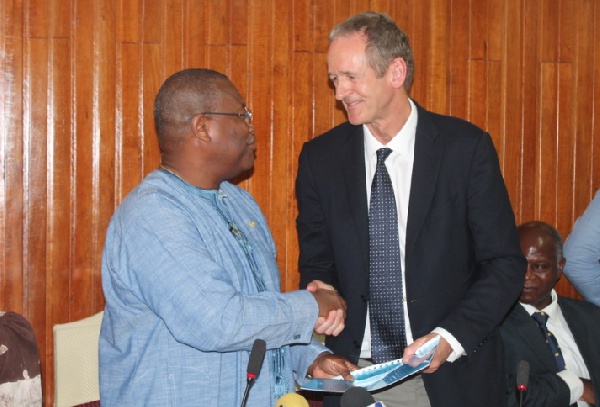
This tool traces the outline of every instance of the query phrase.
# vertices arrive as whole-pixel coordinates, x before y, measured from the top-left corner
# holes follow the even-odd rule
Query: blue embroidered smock
[[[282,359],[274,356],[281,347],[283,356],[282,385],[289,391],[294,391],[294,380],[301,381],[315,357],[327,349],[312,338],[312,329],[317,318],[318,306],[308,291],[280,292],[280,276],[275,257],[275,246],[264,217],[254,199],[244,190],[227,182],[222,183],[219,190],[203,190],[193,186],[164,170],[156,170],[129,194],[115,212],[108,229],[102,262],[102,282],[106,303],[99,344],[101,402],[103,406],[181,406],[226,407],[239,406],[244,392],[249,352],[256,338],[265,339],[268,350],[259,376],[250,391],[247,407],[273,406],[277,398],[273,363]],[[260,291],[247,259],[250,249],[266,290]],[[228,219],[244,236],[249,246],[244,249],[224,218]]]

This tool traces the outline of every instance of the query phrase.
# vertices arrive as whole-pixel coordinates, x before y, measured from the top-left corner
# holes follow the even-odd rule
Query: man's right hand
[[[333,288],[319,281],[310,282],[308,289],[313,295],[318,304],[319,316],[314,328],[315,333],[337,336],[345,328],[346,306],[345,302]]]
[[[593,384],[590,379],[585,379],[581,378],[582,381],[584,385],[584,392],[580,399],[578,399],[586,402],[592,405],[596,404],[594,388]]]

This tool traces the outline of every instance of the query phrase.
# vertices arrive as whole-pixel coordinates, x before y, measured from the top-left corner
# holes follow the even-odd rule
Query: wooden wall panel
[[[306,52],[296,52],[292,54],[291,74],[292,78],[303,78],[299,81],[292,81],[290,100],[291,107],[290,112],[291,123],[290,134],[285,136],[290,140],[288,173],[292,175],[287,180],[287,189],[291,191],[295,189],[295,179],[297,172],[298,157],[304,143],[313,132],[313,126],[314,116],[312,95],[314,94],[313,59],[312,55]],[[293,216],[288,216],[288,222],[286,226],[286,241],[290,243],[285,244],[285,270],[293,271],[297,269],[297,260],[299,254],[295,220]],[[282,280],[282,288],[287,291],[292,290],[299,286],[299,272],[287,272]],[[296,201],[286,198],[287,212],[291,214],[296,214]]]
[[[269,214],[269,221],[275,242],[281,257],[286,256],[286,249],[291,227],[295,228],[294,218],[295,208],[291,204],[288,193],[293,190],[293,179],[287,175],[292,173],[291,144],[291,120],[292,116],[291,101],[291,93],[295,90],[296,86],[301,87],[305,83],[310,83],[310,78],[301,76],[295,77],[293,82],[289,63],[291,49],[290,32],[290,26],[278,23],[287,20],[292,12],[292,2],[273,1],[273,35],[274,42],[273,49],[271,83],[270,119],[271,135],[271,176],[269,180],[269,192],[271,203],[271,210]],[[288,290],[297,287],[298,283],[292,275],[288,280],[287,274],[282,280],[282,287]],[[257,157],[264,157],[259,150]],[[255,106],[260,109],[260,105]]]
[[[430,14],[431,2],[424,2],[416,0],[411,0],[410,8],[411,12],[408,16],[406,23],[397,22],[409,36],[410,44],[413,50],[415,70],[415,79],[412,85],[411,92],[412,97],[423,106],[427,106],[431,103],[429,90],[429,81],[420,80],[421,75],[425,75],[431,69],[430,65],[435,58],[431,55],[441,51],[439,47],[435,49],[428,47],[417,47],[416,44],[421,44],[430,43],[430,30],[432,26],[436,26],[442,29],[446,22],[434,21],[429,18]]]
[[[582,185],[590,185],[590,196],[593,196],[593,192],[597,189],[600,184],[600,136],[597,134],[600,129],[596,124],[600,123],[600,109],[595,108],[593,111],[593,126],[590,126],[585,133],[592,139],[591,160],[591,165],[589,173],[591,174],[591,182],[587,183],[583,180]],[[594,84],[593,88],[594,90],[593,99],[586,99],[581,101],[581,103],[587,102],[596,106],[596,102],[600,102],[600,86],[596,85],[600,83],[600,69],[596,68],[600,66],[600,52],[593,52],[594,58],[593,65],[595,69],[593,70],[594,74],[592,82],[588,82],[588,84]],[[594,15],[594,31],[588,36],[593,38],[592,42],[594,45],[599,43],[600,39],[600,7],[593,0],[589,0],[583,3],[593,5],[593,11],[589,14]],[[577,197],[581,199],[574,204],[577,209],[576,213],[581,214],[583,211],[579,205],[583,202],[589,201],[585,195]],[[584,41],[586,36],[582,35]]]
[[[198,24],[198,20],[192,17],[200,16],[203,25],[210,17],[203,13],[205,2],[200,3],[197,8],[189,9],[184,8],[183,4],[184,0],[169,0],[160,2],[162,6],[161,14],[162,18],[161,29],[162,56],[161,60],[163,64],[162,70],[164,79],[172,74],[182,69],[187,68],[184,64],[183,55],[185,55],[186,49],[185,45],[190,47],[194,44],[184,44],[184,30],[182,30],[183,23],[188,22],[187,27],[193,27]],[[200,43],[209,43],[206,37]],[[134,0],[122,0],[125,1],[136,1]]]
[[[12,310],[24,310],[26,300],[23,281],[24,260],[23,221],[24,206],[23,176],[24,169],[23,152],[24,129],[23,120],[24,101],[22,92],[24,85],[23,43],[24,39],[22,35],[23,23],[22,15],[23,11],[22,3],[2,2],[2,26],[4,30],[2,40],[2,57],[0,61],[2,65],[2,92],[3,106],[1,142],[2,154],[1,160],[2,166],[2,176],[0,180],[3,187],[2,196],[3,228],[0,234],[2,238],[2,257],[3,263],[0,267],[1,276],[0,287],[0,303],[3,309]]]
[[[160,55],[160,46],[155,43],[145,43],[142,50],[143,56],[143,66],[141,103],[141,107],[143,111],[143,118],[153,117],[153,113],[154,99],[159,90],[164,78],[161,76],[159,67]],[[143,120],[142,139],[142,147],[143,153],[141,170],[143,175],[147,174],[159,166],[160,158],[160,148],[159,150],[157,135],[153,119],[149,120]]]
[[[557,103],[558,91],[557,87],[558,67],[556,63],[543,63],[541,66],[541,87],[539,95],[540,99],[539,134],[536,144],[536,149],[537,163],[535,174],[537,203],[534,218],[549,222],[553,221],[552,216],[555,212],[556,199],[556,173],[555,173],[557,158],[556,142],[557,120]],[[544,199],[546,197],[552,199]]]
[[[92,203],[91,218],[91,250],[89,266],[89,271],[83,281],[87,295],[87,307],[82,307],[84,311],[84,316],[93,314],[98,308],[103,306],[103,296],[101,290],[101,277],[97,266],[100,262],[105,239],[105,231],[113,211],[111,210],[114,204],[114,174],[113,170],[115,138],[116,70],[115,62],[116,58],[116,0],[100,2],[94,1],[88,7],[93,6],[93,34],[94,54],[92,75],[93,79],[93,91],[92,102],[93,114],[92,137],[92,166],[91,183],[92,187],[91,196]],[[137,139],[143,139],[141,131]]]
[[[519,205],[514,209],[518,222],[536,219],[535,207],[537,200],[535,193],[536,177],[539,175],[535,172],[537,156],[536,144],[538,131],[539,115],[538,111],[539,107],[538,96],[541,70],[539,63],[541,59],[539,49],[539,29],[540,1],[522,1],[520,7],[523,11],[520,23],[522,27],[522,37],[512,39],[522,44],[522,55],[510,61],[511,65],[520,64],[523,68],[522,77],[517,78],[522,86],[522,92],[517,99],[522,110],[521,119],[522,125],[520,134],[522,146],[520,154],[522,165],[520,170],[521,186],[518,195]]]
[[[70,45],[68,39],[60,38],[52,41],[49,56],[49,74],[52,79],[48,103],[48,112],[49,116],[47,158],[48,163],[47,248],[46,270],[48,287],[46,291],[53,294],[48,297],[48,310],[47,314],[48,322],[60,323],[69,321],[69,313],[64,311],[65,299],[70,297],[70,281],[71,239],[70,235],[72,206],[72,188],[71,169],[73,145],[72,124],[67,118],[72,117],[72,103],[70,59]],[[47,336],[51,335],[52,330],[50,323],[47,330]],[[47,346],[47,351],[51,350],[52,346]]]
[[[503,141],[502,147],[503,157],[501,164],[503,171],[506,185],[510,195],[511,201],[515,210],[521,210],[522,206],[521,196],[522,188],[522,176],[523,106],[520,102],[515,104],[514,100],[522,100],[524,92],[522,84],[524,73],[524,67],[521,61],[523,53],[522,34],[523,26],[520,0],[510,0],[505,2],[505,8],[502,13],[496,14],[504,17],[510,11],[512,18],[505,20],[504,30],[502,34],[503,47],[502,68],[502,93],[503,97],[501,108],[504,114],[504,124],[502,137]]]
[[[157,167],[160,157],[153,120],[153,99],[166,76],[186,67],[211,67],[229,75],[255,115],[257,158],[254,170],[234,180],[254,195],[264,211],[276,241],[284,291],[298,286],[294,185],[298,158],[303,143],[346,119],[327,76],[326,55],[330,28],[351,14],[370,9],[389,13],[409,35],[415,56],[415,78],[411,96],[425,108],[471,120],[492,134],[518,223],[539,218],[554,224],[565,237],[600,185],[600,143],[596,123],[600,123],[600,9],[593,0],[406,0],[403,4],[389,0],[89,0],[0,0],[0,285],[0,308],[23,313],[33,324],[41,347],[45,405],[53,405],[53,370],[52,325],[93,315],[104,307],[99,271],[106,228],[116,206],[144,176]],[[558,285],[561,294],[579,296],[565,278]]]
[[[95,68],[94,48],[89,46],[94,43],[94,27],[96,8],[91,0],[74,0],[74,13],[75,25],[73,34],[75,59],[73,76],[74,98],[74,132],[73,166],[71,175],[73,182],[72,198],[74,202],[71,222],[72,228],[70,237],[73,241],[71,264],[70,299],[68,303],[69,320],[76,320],[90,315],[92,288],[89,283],[93,271],[97,268],[94,256],[96,249],[94,245],[94,209],[98,206],[94,200],[94,185],[97,161],[95,143],[96,139],[95,128],[97,121],[96,96],[94,87],[97,80],[94,76]]]
[[[467,109],[468,93],[469,88],[468,83],[468,72],[469,66],[467,62],[469,58],[469,31],[466,29],[469,25],[469,0],[458,0],[459,4],[450,10],[450,17],[448,23],[448,63],[451,69],[445,68],[449,73],[449,81],[447,82],[448,104],[447,112],[452,112],[453,115],[464,118],[468,117]],[[418,65],[415,69],[415,76],[422,82]],[[410,44],[415,44],[414,41]]]
[[[594,181],[598,184],[598,177],[593,181],[592,157],[598,157],[593,151],[593,143],[595,131],[594,110],[595,101],[594,92],[597,86],[589,86],[598,81],[594,77],[594,67],[598,66],[594,58],[600,57],[594,51],[595,32],[594,27],[596,20],[594,16],[594,1],[586,1],[577,3],[576,17],[576,42],[574,46],[575,52],[575,76],[572,78],[575,92],[573,104],[575,122],[573,168],[572,176],[562,184],[562,189],[571,187],[573,195],[573,215],[582,213],[589,200],[592,185]]]
[[[557,189],[555,219],[552,223],[560,230],[569,230],[573,222],[573,191],[566,182],[571,179],[573,171],[574,161],[574,142],[576,133],[575,122],[574,118],[576,113],[575,109],[573,80],[574,76],[573,68],[572,64],[567,64],[561,63],[558,67],[558,111],[566,113],[559,116],[559,121],[557,127],[556,141],[557,145],[557,158],[556,169]]]
[[[448,107],[448,97],[447,93],[448,89],[447,85],[449,73],[447,68],[449,56],[446,50],[448,37],[446,30],[439,29],[438,24],[446,22],[448,10],[447,4],[445,0],[432,1],[429,23],[428,29],[430,48],[441,51],[433,53],[427,59],[427,71],[423,73],[430,79],[427,82],[426,98],[429,108],[435,111],[447,111]]]
[[[23,121],[24,125],[23,134],[23,199],[24,203],[23,230],[23,268],[28,271],[23,277],[24,312],[28,315],[32,326],[45,326],[46,303],[42,301],[27,301],[31,298],[44,298],[46,293],[46,210],[47,192],[46,175],[47,169],[46,154],[47,116],[46,111],[48,83],[48,38],[32,38],[25,40],[24,79],[23,95],[24,101]],[[46,331],[41,331],[38,336],[41,343],[45,343]]]

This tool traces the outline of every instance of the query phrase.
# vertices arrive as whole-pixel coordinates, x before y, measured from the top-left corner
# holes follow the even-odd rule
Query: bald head
[[[204,111],[210,111],[222,96],[218,90],[218,84],[224,81],[229,82],[228,76],[209,69],[187,69],[171,75],[162,85],[154,101],[154,118],[161,149],[165,151],[174,140],[184,132],[190,119],[195,115]]]
[[[545,222],[537,221],[531,221],[520,225],[517,229],[520,239],[523,240],[527,237],[531,238],[536,241],[541,245],[545,243],[553,245],[556,256],[557,264],[563,259],[563,241],[559,232],[553,227]]]

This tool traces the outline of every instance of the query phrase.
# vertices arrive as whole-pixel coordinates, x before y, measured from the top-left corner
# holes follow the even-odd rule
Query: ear
[[[208,122],[205,115],[198,114],[191,119],[190,126],[191,131],[194,136],[201,140],[206,142],[210,142],[211,138],[208,133]]]
[[[407,73],[407,67],[406,63],[403,58],[399,57],[393,60],[390,65],[388,69],[388,73],[390,76],[390,80],[393,87],[397,89],[402,88],[406,79]]]
[[[566,258],[563,257],[557,266],[557,276],[556,281],[558,281],[561,277],[563,273],[564,266],[566,263]]]

